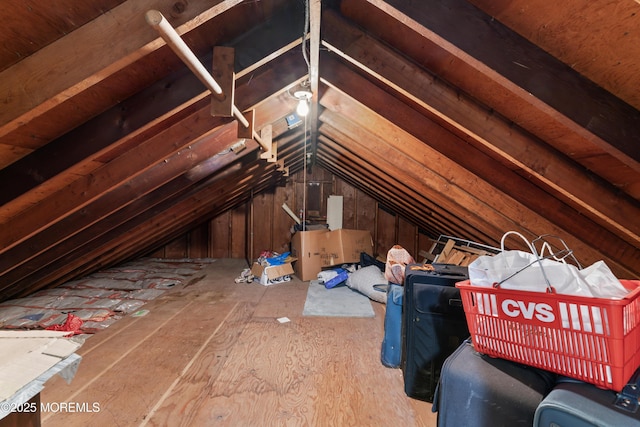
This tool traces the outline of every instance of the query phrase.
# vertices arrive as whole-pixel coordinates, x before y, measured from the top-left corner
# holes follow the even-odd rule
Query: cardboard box
[[[339,229],[330,232],[329,243],[332,253],[331,265],[336,265],[348,263],[356,263],[360,261],[360,257],[361,251],[371,255],[373,254],[373,240],[369,231],[359,230]]]
[[[295,273],[302,281],[315,280],[319,272],[324,268],[359,262],[361,251],[372,255],[373,249],[373,242],[369,231],[340,229],[331,231],[323,230],[302,231],[295,234],[292,239],[291,255],[297,258],[295,265]]]
[[[317,278],[317,274],[321,271],[323,264],[323,256],[326,252],[326,247],[329,232],[326,228],[321,230],[299,231],[293,235],[291,245],[291,253],[297,260],[294,264],[295,275],[303,281],[309,281]]]
[[[279,265],[273,266],[269,266],[265,267],[255,261],[251,269],[251,272],[259,282],[261,284],[267,286],[275,283],[271,282],[279,278],[293,274],[295,274],[291,263],[286,263]]]

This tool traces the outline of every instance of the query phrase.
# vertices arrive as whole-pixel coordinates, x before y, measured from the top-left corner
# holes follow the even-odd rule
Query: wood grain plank
[[[164,45],[157,33],[144,22],[144,13],[151,8],[166,12],[171,11],[174,2],[170,0],[143,0],[139,1],[128,1],[114,8],[107,14],[102,14],[89,24],[83,26],[0,73],[0,93],[6,94],[6,107],[0,113],[1,135],[52,108],[116,71]],[[189,6],[184,8],[183,13],[172,16],[172,24],[180,34],[212,18],[240,2],[218,0],[212,5],[210,1],[196,0],[189,2]],[[115,32],[120,37],[112,37]]]
[[[211,393],[194,418],[195,424],[207,425],[214,421],[230,425],[329,425],[380,426],[394,424],[411,425],[415,423],[414,415],[403,392],[401,373],[397,370],[371,369],[379,364],[379,325],[372,328],[371,322],[363,319],[319,319],[299,318],[287,324],[255,320],[248,324],[224,367]]]
[[[246,263],[240,259],[220,259],[203,269],[206,277],[195,284],[177,289],[150,303],[151,311],[147,316],[135,320],[125,319],[92,337],[94,344],[81,347],[83,358],[80,369],[69,386],[60,378],[51,379],[42,394],[43,402],[98,402],[101,409],[99,413],[44,413],[45,426],[115,425],[291,425],[334,425],[379,426],[398,425],[435,427],[435,417],[428,402],[416,402],[404,394],[401,370],[385,368],[379,361],[380,342],[383,334],[384,305],[373,302],[375,318],[312,318],[301,316],[308,284],[298,280],[268,287],[257,284],[235,284],[232,279]],[[275,319],[289,316],[290,322],[281,324]]]
[[[635,43],[628,37],[640,24],[637,2],[595,2],[583,3],[571,1],[557,3],[544,0],[526,0],[522,1],[500,0],[472,0],[470,2],[505,25],[511,28],[583,75],[640,110],[640,93],[636,85],[640,55],[640,44]],[[581,31],[587,27],[589,31]]]
[[[261,252],[267,250],[272,250],[273,234],[272,226],[273,212],[273,202],[274,196],[273,192],[267,191],[253,197],[254,221],[252,229],[253,235],[254,253],[251,254],[253,259],[257,259]]]
[[[214,294],[211,301],[200,300],[188,303],[181,310],[177,311],[150,335],[137,342],[128,341],[129,345],[119,358],[102,371],[91,368],[92,374],[101,373],[91,380],[90,386],[80,391],[75,397],[85,402],[98,402],[103,409],[99,413],[75,414],[57,413],[45,422],[49,425],[131,425],[141,422],[156,402],[198,352],[202,342],[223,323],[225,318],[233,311],[237,303],[216,303],[215,299],[221,298]],[[122,408],[116,412],[109,408]],[[149,382],[151,374],[154,381]]]
[[[294,189],[289,186],[282,186],[274,188],[274,195],[272,209],[273,232],[272,237],[272,249],[280,253],[286,252],[290,250],[289,244],[292,236],[291,230],[295,223],[294,221],[282,208],[283,203],[290,204],[293,199]],[[259,226],[259,224],[254,225]]]
[[[253,314],[253,318],[272,319],[277,319],[283,317],[287,317],[291,319],[298,318],[302,316],[308,288],[308,283],[303,282],[293,275],[292,281],[281,284],[273,285],[266,287],[264,294],[261,299]]]
[[[349,56],[349,60],[373,74],[421,106],[434,121],[457,135],[462,139],[475,140],[480,149],[498,157],[508,167],[549,188],[552,192],[561,196],[565,203],[575,206],[614,231],[625,233],[629,242],[640,242],[640,225],[629,220],[640,215],[640,209],[634,201],[620,196],[619,190],[603,182],[575,163],[558,155],[556,150],[509,122],[468,98],[373,39],[365,36],[363,32],[346,26],[330,14],[330,30],[337,32],[329,39]],[[379,111],[390,111],[394,121],[409,130],[417,122],[402,116],[387,106]],[[367,91],[359,89],[365,97]],[[338,38],[346,33],[350,36]]]
[[[209,231],[208,224],[205,223],[200,225],[188,233],[189,235],[187,253],[184,257],[191,258],[212,258],[208,251]]]
[[[334,177],[336,188],[336,194],[343,196],[343,214],[342,218],[343,224],[343,228],[348,229],[356,229],[356,218],[358,213],[356,203],[356,189],[341,178]]]
[[[577,133],[627,164],[637,168],[640,161],[640,155],[635,147],[640,139],[640,132],[635,124],[640,118],[640,112],[614,96],[546,52],[469,3],[461,0],[451,1],[445,5],[435,1],[418,5],[397,0],[383,2],[379,0],[366,0],[418,33],[419,37],[437,44],[441,50],[473,68],[477,74],[489,77],[498,88],[508,89],[512,97],[517,97],[530,104],[539,112],[545,112],[552,120]],[[347,16],[357,20],[356,16],[364,16],[362,2],[345,2],[342,9]],[[606,114],[607,120],[601,120],[602,114]],[[355,9],[346,11],[349,6]]]
[[[229,248],[230,258],[249,258],[247,244],[248,226],[248,204],[241,204],[241,205],[232,210],[231,238],[232,236],[231,247]],[[216,243],[211,242],[215,247]]]
[[[192,125],[189,132],[185,132],[184,123],[170,127],[137,146],[125,155],[119,157],[101,167],[89,175],[79,179],[64,189],[60,190],[40,202],[36,208],[29,209],[2,222],[9,232],[3,233],[0,239],[5,250],[9,248],[40,231],[53,222],[65,217],[92,202],[114,187],[141,174],[181,149],[187,147],[198,136],[223,124],[220,119],[211,117],[204,108],[191,116]]]
[[[398,217],[397,222],[397,243],[404,248],[417,260],[418,258],[417,237],[417,227],[402,217]]]
[[[395,127],[390,127],[388,121],[374,120],[363,110],[356,108],[351,114],[346,106],[354,100],[334,94],[329,89],[321,101],[326,107],[341,113],[335,117],[341,124],[333,123],[344,132],[356,123],[384,139],[387,143],[375,145],[374,151],[378,150],[381,158],[394,158],[399,151],[406,153],[411,162],[415,161],[430,167],[417,174],[429,186],[441,180],[424,178],[436,170],[440,170],[443,177],[439,191],[440,196],[452,197],[452,202],[459,203],[470,211],[470,220],[478,213],[496,210],[497,214],[488,219],[502,221],[502,215],[514,224],[526,224],[535,235],[559,233],[564,236],[571,233],[572,248],[583,256],[586,265],[601,259],[604,253],[612,265],[634,265],[632,259],[640,254],[632,248],[634,244],[614,234],[602,223],[595,224],[591,219],[582,214],[576,215],[573,209],[550,195],[543,192],[529,181],[516,174],[496,174],[490,169],[502,167],[483,153],[474,149],[461,139],[456,138],[448,144],[446,133],[440,133],[434,127],[427,131],[429,123],[423,119],[414,122],[406,121],[408,128],[413,128],[421,135],[419,139],[429,143],[415,146],[407,152],[409,141],[413,139],[414,132],[408,133]],[[356,131],[357,136],[351,136],[352,142],[369,141],[367,150],[371,151],[375,138],[369,139],[368,132]],[[368,90],[359,89],[362,96],[368,96],[379,90],[361,78],[360,83],[365,86],[369,85]],[[621,277],[629,277],[630,270],[622,266],[616,273]],[[470,200],[461,204],[466,194],[477,198],[481,206]],[[380,111],[385,115],[392,110],[397,114],[401,110],[394,107]],[[502,231],[512,229],[513,225],[500,226]],[[413,166],[407,163],[401,176]],[[457,193],[456,186],[467,188],[461,193]],[[492,200],[492,206],[485,205],[483,200]],[[406,108],[401,114],[414,114]],[[326,109],[321,117],[331,116]],[[501,176],[499,182],[495,182],[492,177]],[[515,209],[517,203],[526,209]],[[337,102],[331,107],[330,97]],[[445,203],[445,198],[439,197],[441,204]],[[587,222],[578,228],[578,222]],[[343,121],[348,116],[352,122]],[[448,162],[450,167],[441,169]],[[339,66],[331,70],[339,72]],[[536,218],[539,213],[545,217]],[[529,219],[524,219],[526,211]],[[366,108],[372,114],[378,114]],[[430,152],[433,147],[437,152]],[[454,158],[455,163],[449,163]]]
[[[127,316],[108,328],[99,332],[87,339],[85,344],[76,352],[84,358],[72,383],[68,384],[60,377],[56,376],[47,382],[48,387],[43,394],[43,402],[60,402],[65,401],[76,396],[89,386],[105,371],[110,369],[124,357],[128,355],[130,350],[144,342],[145,339],[169,322],[189,304],[189,300],[166,297],[161,297],[144,306],[150,311],[147,316],[135,318],[131,316]]]
[[[213,242],[218,242],[221,243],[215,246],[216,250],[212,252],[212,257],[217,258],[223,257],[221,258],[229,257],[228,247],[229,249],[229,242],[232,237],[230,233],[230,216],[229,212],[225,212],[219,215],[210,222],[210,237]]]
[[[363,190],[358,190],[358,198],[356,204],[359,213],[356,219],[357,224],[356,228],[369,230],[375,239],[376,233],[375,220],[378,208],[377,201],[381,203],[393,204],[395,208],[401,211],[403,215],[424,227],[432,227],[439,230],[459,226],[461,221],[454,211],[448,210],[449,219],[445,222],[440,208],[409,185],[402,194],[395,189],[404,187],[405,183],[399,180],[398,176],[388,175],[375,168],[367,168],[359,160],[349,158],[350,151],[336,145],[324,143],[318,146],[322,155],[320,164],[357,186],[361,180],[366,180],[368,186]],[[322,127],[324,133],[331,134],[326,128]],[[341,144],[349,143],[341,138]],[[324,137],[319,138],[324,142]]]
[[[358,216],[356,218],[356,224],[355,228],[357,229],[370,231],[375,240],[376,236],[375,221],[376,212],[378,207],[375,198],[356,187],[356,212],[358,212]]]
[[[376,230],[375,251],[386,259],[386,256],[389,250],[397,243],[396,224],[396,214],[383,206],[377,208],[376,223]]]
[[[410,149],[406,145],[408,141],[403,136],[395,142],[388,140],[382,141],[383,136],[379,136],[380,128],[375,129],[378,135],[373,135],[369,126],[357,126],[356,122],[347,123],[343,116],[333,114],[328,108],[320,115],[325,124],[341,130],[343,135],[341,143],[358,157],[367,160],[370,170],[377,174],[384,173],[386,182],[390,176],[398,181],[397,186],[389,189],[396,193],[401,193],[397,188],[402,188],[404,192],[411,191],[417,193],[419,198],[438,200],[438,211],[443,212],[443,217],[462,219],[468,224],[480,230],[488,230],[493,226],[497,231],[501,228],[487,222],[485,218],[476,218],[473,212],[483,212],[490,208],[481,200],[464,189],[451,183],[475,179],[469,174],[463,180],[462,176],[469,173],[453,164],[449,164],[449,170],[442,162],[443,157],[437,154],[430,154],[428,146],[417,144]],[[507,229],[512,226],[509,219],[499,218]],[[404,204],[411,204],[415,199],[405,196]],[[451,181],[452,174],[457,177]],[[366,114],[363,110],[359,114]]]
[[[157,401],[156,405],[151,409],[140,425],[193,425],[193,416],[200,408],[202,402],[210,392],[215,383],[219,381],[219,376],[234,347],[254,308],[252,304],[238,302],[234,309],[206,340],[202,344],[194,356]]]

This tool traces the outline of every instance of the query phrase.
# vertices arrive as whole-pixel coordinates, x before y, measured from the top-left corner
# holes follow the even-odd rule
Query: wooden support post
[[[243,114],[246,125],[241,122],[238,123],[238,127],[237,136],[238,138],[253,139],[254,132],[254,128],[255,110],[250,110]]]
[[[277,144],[272,141],[272,125],[269,124],[261,129],[261,138],[263,143],[267,150],[260,154],[260,159],[265,159],[269,162],[277,162]]]
[[[197,58],[162,14],[156,10],[150,10],[146,12],[145,18],[148,24],[158,31],[160,35],[167,44],[204,85],[219,99],[223,100],[225,96],[220,86]],[[243,127],[243,136],[238,136],[241,138],[255,139],[262,148],[266,150],[259,136],[253,130],[253,112],[251,112],[252,119],[250,124],[241,111],[232,102],[232,114]]]
[[[278,160],[277,161],[277,171],[282,172],[283,176],[288,177],[289,175],[289,167],[286,167],[284,164],[284,160],[282,159]]]
[[[215,97],[211,97],[211,116],[217,116],[230,117],[234,115],[233,111],[235,88],[235,73],[234,69],[235,57],[235,49],[230,47],[215,46],[213,52],[213,58],[212,73],[213,77],[218,83],[225,97],[222,99]]]

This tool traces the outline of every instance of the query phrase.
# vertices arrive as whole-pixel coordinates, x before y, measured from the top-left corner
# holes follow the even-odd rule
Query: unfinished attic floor
[[[269,286],[241,283],[237,284],[233,281],[246,266],[245,260],[219,259],[204,268],[204,278],[192,284],[176,287],[143,306],[150,312],[144,317],[127,316],[89,338],[77,352],[83,357],[78,370],[70,385],[58,375],[49,380],[41,394],[42,404],[66,402],[87,403],[89,407],[99,406],[98,412],[42,412],[42,426],[143,426],[213,425],[236,426],[436,426],[436,416],[431,411],[431,404],[409,398],[404,392],[402,370],[386,368],[380,363],[380,347],[383,336],[385,305],[373,302],[374,318],[306,317],[302,315],[309,283],[293,277],[292,281]],[[291,320],[284,324],[277,320],[284,317]]]

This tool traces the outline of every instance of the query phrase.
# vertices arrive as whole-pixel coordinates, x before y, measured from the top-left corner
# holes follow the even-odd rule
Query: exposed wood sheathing
[[[262,248],[250,243],[261,193],[295,196],[293,177],[307,166],[328,172],[333,180],[349,184],[336,190],[367,195],[373,202],[348,221],[387,242],[392,236],[417,249],[424,233],[435,239],[440,232],[495,245],[506,230],[515,229],[531,236],[547,233],[560,234],[586,264],[603,258],[620,277],[640,277],[640,63],[640,4],[633,1],[495,1],[312,0],[306,59],[300,44],[305,27],[303,2],[285,0],[231,1],[100,0],[81,5],[73,0],[53,2],[9,0],[1,12],[4,23],[0,40],[0,300],[25,295],[153,251],[208,222],[208,253],[242,252],[250,259]],[[236,154],[227,150],[238,141],[234,119],[210,116],[210,94],[143,19],[147,9],[159,9],[207,68],[211,68],[214,45],[235,48],[236,104],[241,111],[256,109],[256,130],[271,124],[281,166],[259,159],[259,145],[248,139],[245,150]],[[289,130],[284,119],[296,106],[289,91],[308,77],[315,87],[310,123]],[[244,242],[228,238],[228,223],[215,220],[228,212],[237,212],[233,227],[246,237]],[[263,224],[273,233],[285,228],[272,209]]]

